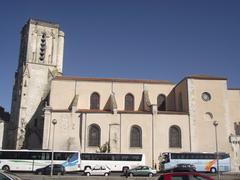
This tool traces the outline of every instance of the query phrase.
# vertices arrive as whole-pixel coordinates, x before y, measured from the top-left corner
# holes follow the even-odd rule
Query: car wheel
[[[10,171],[10,170],[9,166],[5,165],[2,167],[2,170],[6,171]]]
[[[129,176],[132,177],[133,177],[133,173],[130,173]]]
[[[109,174],[107,173],[105,173],[104,176],[109,176]]]
[[[211,173],[216,173],[217,171],[215,167],[212,167],[210,170]]]
[[[42,175],[42,172],[40,171],[37,172],[38,175]]]
[[[87,174],[86,172],[86,176],[90,176],[90,175],[89,171]]]
[[[151,177],[154,175],[151,173],[150,172],[148,176]]]

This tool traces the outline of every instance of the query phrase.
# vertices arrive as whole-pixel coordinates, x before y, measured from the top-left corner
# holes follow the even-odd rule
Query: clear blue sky
[[[0,5],[0,40],[1,63],[0,70],[0,103],[6,110],[10,110],[12,89],[14,78],[14,73],[17,67],[20,42],[20,31],[25,22],[31,17],[60,23],[61,29],[65,32],[64,75],[88,77],[96,77],[140,79],[168,80],[174,83],[178,82],[187,75],[196,74],[206,74],[228,78],[228,86],[239,88],[240,84],[240,0],[234,0],[145,0],[43,0],[1,0]]]

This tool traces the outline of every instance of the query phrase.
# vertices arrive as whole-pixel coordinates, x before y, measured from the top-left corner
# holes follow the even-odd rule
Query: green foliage
[[[98,146],[99,150],[96,152],[105,153],[110,153],[111,149],[110,148],[110,144],[107,140],[107,142],[101,146]]]

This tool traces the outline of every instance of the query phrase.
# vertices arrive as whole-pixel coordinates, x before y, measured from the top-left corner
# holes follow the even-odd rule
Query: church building
[[[6,128],[7,137],[4,144],[6,149],[51,149],[54,137],[54,149],[63,150],[77,150],[83,152],[97,152],[105,143],[109,145],[111,153],[145,153],[146,164],[152,166],[159,163],[159,155],[164,152],[216,152],[215,130],[217,129],[218,151],[229,153],[231,157],[232,171],[239,171],[240,159],[240,89],[227,88],[227,78],[204,75],[189,75],[176,84],[162,80],[140,80],[104,78],[69,77],[62,74],[63,65],[64,35],[57,23],[31,19],[22,27],[19,61],[15,77],[12,97],[11,118]]]

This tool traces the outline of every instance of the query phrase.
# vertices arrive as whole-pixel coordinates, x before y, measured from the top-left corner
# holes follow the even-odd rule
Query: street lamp
[[[52,145],[52,151],[51,155],[52,153],[51,160],[51,177],[53,174],[53,164],[54,150],[54,141],[55,127],[56,123],[57,125],[57,120],[55,119],[52,120],[53,128],[53,132]]]
[[[216,152],[217,166],[217,179],[219,180],[220,178],[219,163],[218,149],[218,145],[217,132],[218,121],[215,120],[213,123],[213,124],[215,128],[215,134],[216,148]]]

